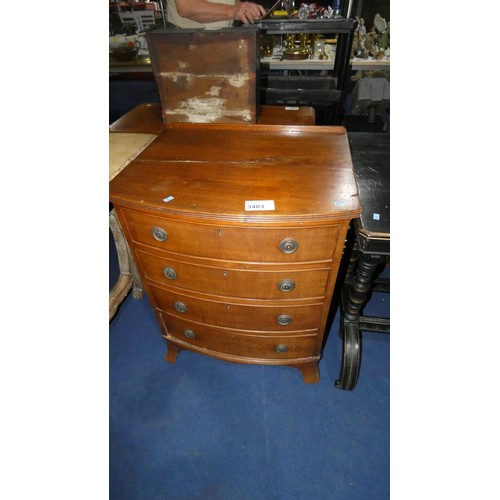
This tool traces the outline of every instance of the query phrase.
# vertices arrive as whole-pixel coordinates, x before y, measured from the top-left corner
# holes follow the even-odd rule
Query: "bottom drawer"
[[[195,350],[216,356],[219,353],[248,359],[269,360],[285,360],[309,358],[320,356],[316,351],[316,333],[287,335],[249,335],[223,330],[193,322],[182,321],[160,312],[168,331],[166,338],[174,341],[178,340]]]

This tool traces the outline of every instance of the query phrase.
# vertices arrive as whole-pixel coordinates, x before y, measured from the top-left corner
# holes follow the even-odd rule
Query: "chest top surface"
[[[134,160],[110,182],[110,198],[112,202],[138,209],[151,210],[173,217],[207,220],[214,219],[232,222],[319,222],[359,217],[361,211],[357,186],[354,176],[346,130],[342,127],[217,124],[192,124],[181,123],[170,125]]]

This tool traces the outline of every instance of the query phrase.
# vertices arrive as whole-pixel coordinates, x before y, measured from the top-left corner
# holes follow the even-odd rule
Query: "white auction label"
[[[275,210],[275,207],[274,200],[249,200],[245,201],[245,211],[254,211],[271,210]]]

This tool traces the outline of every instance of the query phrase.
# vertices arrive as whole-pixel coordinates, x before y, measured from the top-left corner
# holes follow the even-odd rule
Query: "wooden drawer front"
[[[278,306],[274,305],[270,306],[260,304],[238,304],[233,302],[201,299],[190,295],[184,295],[171,290],[167,290],[151,285],[151,291],[155,302],[160,309],[171,315],[176,316],[180,319],[186,319],[217,326],[246,330],[284,332],[292,330],[303,330],[318,329],[322,312],[322,303],[307,305],[290,305],[285,302]]]
[[[202,257],[236,261],[285,263],[330,260],[335,249],[339,226],[281,228],[221,226],[209,224],[184,223],[123,209],[123,214],[132,239],[136,242],[173,252]],[[291,253],[284,253],[280,248],[280,243],[291,239],[295,240],[298,245],[296,250]],[[290,252],[290,244],[282,243],[287,248]],[[163,242],[156,238],[162,239],[162,230],[165,234]]]
[[[246,358],[253,358],[279,360],[286,360],[312,357],[319,354],[315,352],[316,334],[292,335],[279,335],[273,336],[267,335],[248,335],[228,330],[221,330],[205,325],[179,320],[164,314],[162,316],[168,330],[167,338],[177,339],[184,343],[190,344],[194,348],[202,350],[206,349],[218,353],[239,356]]]
[[[203,266],[172,259],[164,258],[137,250],[140,265],[146,278],[153,280],[168,286],[223,296],[256,299],[293,299],[319,297],[323,297],[330,268],[307,270],[243,270],[229,268]]]

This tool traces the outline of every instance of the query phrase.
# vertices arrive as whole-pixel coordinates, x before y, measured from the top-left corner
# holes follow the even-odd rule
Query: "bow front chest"
[[[177,123],[166,126],[162,133],[110,183],[110,199],[116,211],[167,344],[166,361],[175,362],[180,349],[186,349],[233,362],[291,366],[300,369],[306,383],[319,381],[318,367],[330,304],[350,220],[361,214],[345,128],[340,127],[282,126]]]

